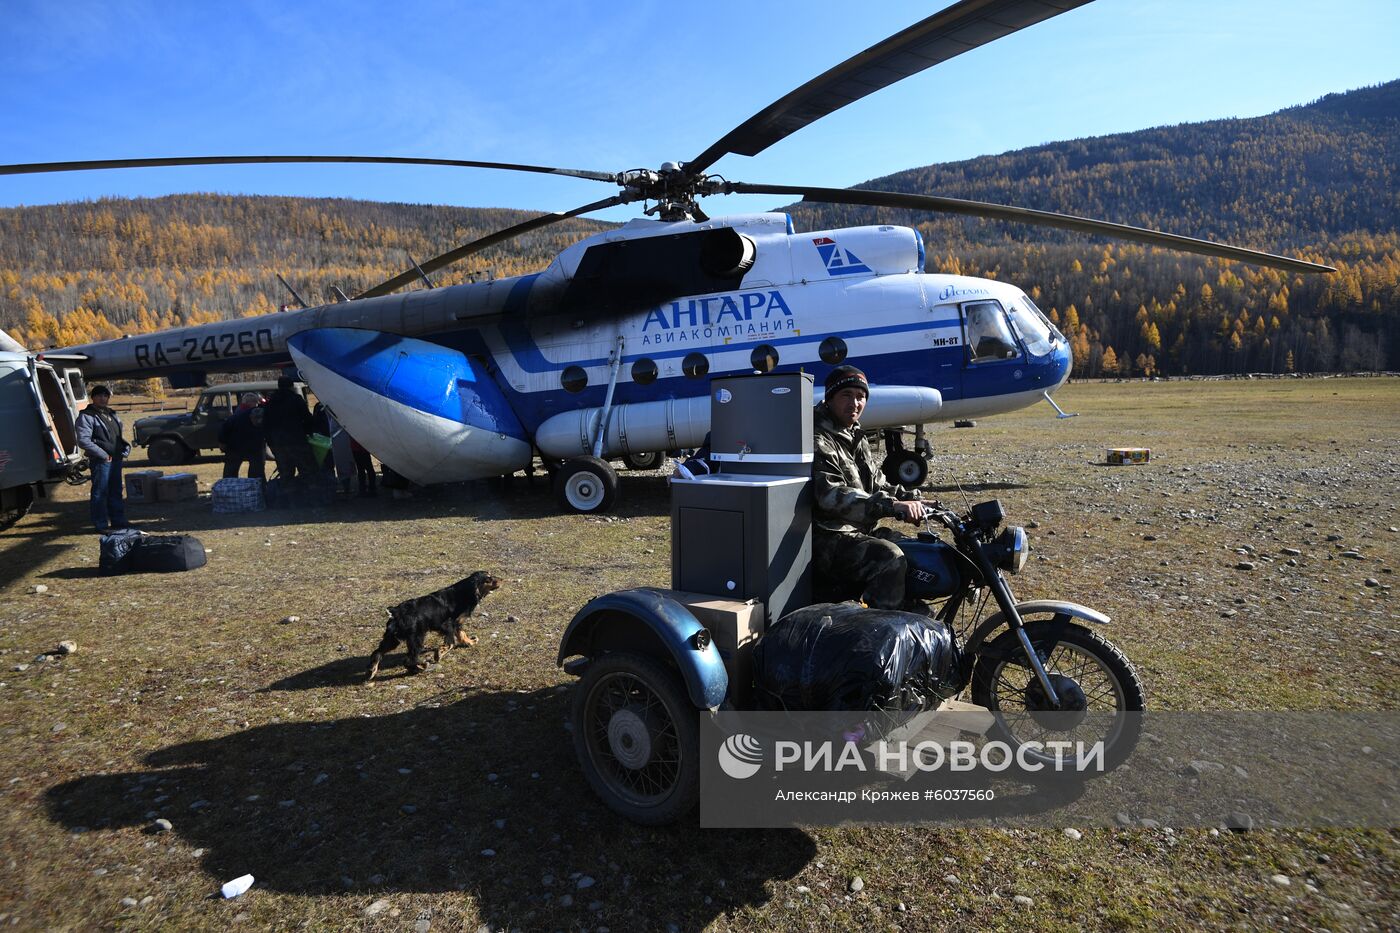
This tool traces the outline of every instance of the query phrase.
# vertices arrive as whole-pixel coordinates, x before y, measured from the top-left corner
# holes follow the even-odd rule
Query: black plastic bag
[[[99,567],[101,572],[112,575],[123,573],[130,569],[130,552],[143,535],[138,529],[127,528],[115,530],[100,537],[100,554]]]
[[[956,689],[955,650],[951,634],[942,623],[914,613],[868,609],[853,602],[810,606],[785,615],[767,631],[754,648],[754,679],[757,696],[767,708],[793,710],[859,710],[912,711],[931,708]]]

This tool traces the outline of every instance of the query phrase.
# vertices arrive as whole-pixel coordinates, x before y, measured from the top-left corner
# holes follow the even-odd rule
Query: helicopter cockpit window
[[[969,303],[963,306],[966,329],[967,345],[972,349],[972,361],[978,362],[1009,359],[1018,356],[1020,352],[1000,305],[993,301]]]
[[[1028,298],[1020,297],[1009,307],[1008,312],[1012,327],[1032,356],[1043,356],[1051,351],[1053,344],[1052,332],[1048,323]]]

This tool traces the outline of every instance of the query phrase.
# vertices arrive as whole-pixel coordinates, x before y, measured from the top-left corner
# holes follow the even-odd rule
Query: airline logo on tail
[[[870,273],[873,271],[850,251],[842,248],[830,237],[820,237],[813,240],[828,273],[832,276],[861,273]]]

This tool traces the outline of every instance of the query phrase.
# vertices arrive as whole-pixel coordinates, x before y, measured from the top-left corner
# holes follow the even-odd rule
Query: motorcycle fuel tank
[[[320,401],[324,401],[351,436],[393,470],[415,482],[425,484],[475,479],[511,473],[528,465],[533,452],[523,427],[482,364],[459,352],[430,342],[376,331],[342,328],[324,328],[295,334],[287,345],[302,376]]]
[[[960,558],[955,548],[931,535],[921,535],[918,539],[896,542],[907,558],[908,568],[906,580],[906,595],[921,599],[932,599],[950,596],[963,585],[963,575],[959,562]]]

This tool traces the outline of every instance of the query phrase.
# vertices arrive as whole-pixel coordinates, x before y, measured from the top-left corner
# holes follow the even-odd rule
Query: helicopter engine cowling
[[[602,455],[606,458],[632,454],[700,446],[710,428],[710,399],[706,396],[617,405],[611,410]],[[566,459],[591,452],[603,409],[595,407],[557,414],[545,421],[536,432],[535,442],[543,454]]]
[[[699,446],[710,429],[710,400],[707,396],[615,405],[610,414],[601,456],[606,458],[619,457],[624,454],[671,450]],[[869,402],[860,424],[867,429],[926,423],[934,420],[943,404],[941,394],[935,389],[916,386],[877,386],[870,388]],[[565,458],[591,453],[603,409],[593,407],[557,414],[545,421],[536,432],[535,441],[542,453],[554,457]]]
[[[521,423],[481,363],[455,350],[431,342],[376,331],[341,328],[322,328],[295,334],[287,344],[300,373],[320,401],[324,401],[352,437],[394,471],[421,485],[505,475],[530,465],[532,448]]]

